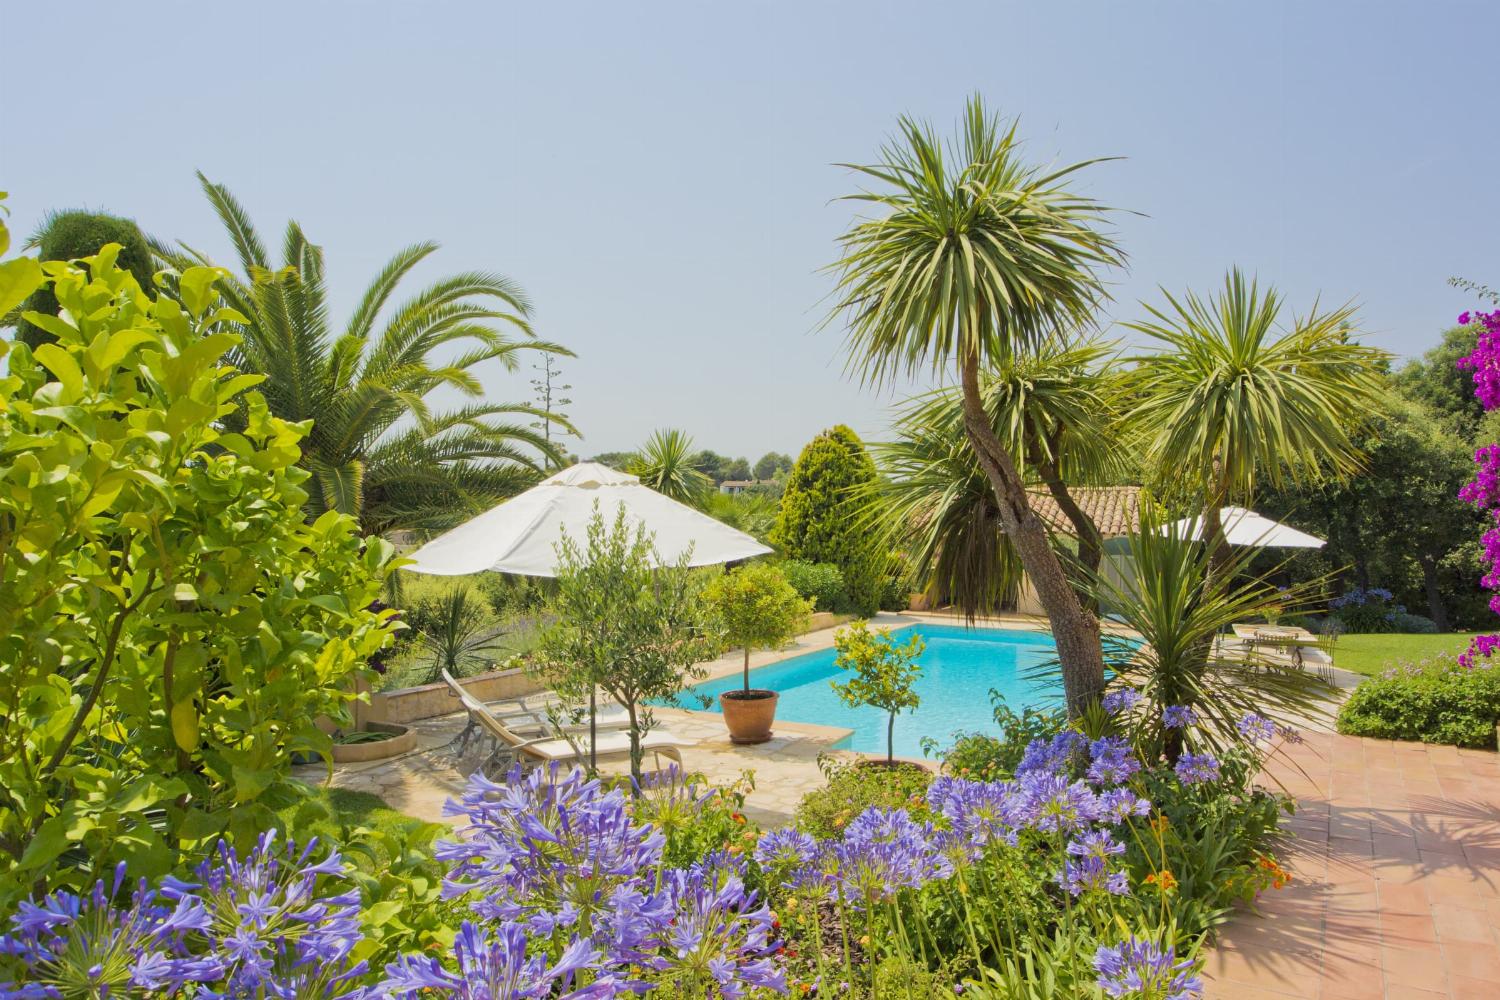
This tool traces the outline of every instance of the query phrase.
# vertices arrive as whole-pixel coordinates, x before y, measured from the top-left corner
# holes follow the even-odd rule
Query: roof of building
[[[1141,488],[1137,486],[1109,486],[1105,487],[1071,487],[1069,491],[1081,510],[1093,519],[1102,537],[1106,538],[1126,536],[1139,528],[1139,501]],[[1028,491],[1032,508],[1053,530],[1068,534],[1073,534],[1071,523],[1048,491],[1043,487],[1034,487]]]

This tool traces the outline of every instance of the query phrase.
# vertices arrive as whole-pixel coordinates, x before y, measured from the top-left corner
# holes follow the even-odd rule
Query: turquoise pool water
[[[1060,701],[1062,690],[1060,679],[1040,683],[1026,679],[1027,669],[1056,658],[1054,642],[1048,633],[924,624],[892,630],[893,637],[902,642],[915,631],[927,645],[919,661],[923,672],[915,687],[922,701],[916,712],[898,715],[895,732],[895,753],[920,758],[922,737],[929,736],[945,746],[956,731],[994,731],[990,691],[999,691],[1015,711],[1027,706],[1049,707]],[[854,733],[838,745],[844,749],[884,753],[888,715],[875,708],[850,709],[837,698],[829,683],[845,674],[834,665],[835,652],[831,647],[751,670],[751,686],[780,691],[777,719],[848,728]],[[682,708],[702,709],[696,695],[712,698],[711,711],[719,711],[718,694],[742,686],[742,676],[739,672],[687,688],[680,697]]]

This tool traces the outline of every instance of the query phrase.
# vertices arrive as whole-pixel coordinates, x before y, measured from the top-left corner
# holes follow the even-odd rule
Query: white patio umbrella
[[[641,524],[654,536],[655,549],[666,563],[673,564],[691,548],[690,566],[706,566],[746,559],[773,551],[756,539],[641,484],[638,478],[597,463],[580,463],[551,476],[538,485],[430,541],[409,555],[408,571],[438,575],[460,575],[484,571],[543,577],[556,576],[558,543],[564,531],[581,544],[596,505],[606,521],[613,519],[621,506],[632,529]]]
[[[1321,548],[1326,541],[1242,507],[1230,506],[1219,509],[1225,538],[1229,545],[1239,546],[1285,548]],[[1200,516],[1179,520],[1171,526],[1181,537],[1196,540],[1201,539],[1202,529]]]
[[[411,553],[408,571],[437,575],[460,575],[486,571],[541,577],[557,576],[557,545],[564,531],[581,545],[595,510],[609,523],[622,507],[631,530],[642,524],[653,537],[656,553],[671,566],[690,550],[689,565],[696,567],[726,563],[769,553],[771,549],[750,536],[641,484],[638,478],[597,463],[581,463],[553,475],[536,486],[436,538]],[[590,691],[590,763],[597,743],[595,693]]]

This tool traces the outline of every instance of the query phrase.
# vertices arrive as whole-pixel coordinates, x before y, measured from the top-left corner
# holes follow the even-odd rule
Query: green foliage
[[[1013,776],[1023,757],[1027,746],[1033,739],[1048,738],[1063,728],[1066,719],[1057,712],[1025,707],[1019,715],[1012,710],[999,692],[991,691],[994,722],[1000,733],[998,737],[984,733],[958,734],[950,747],[941,753],[944,770],[952,775],[978,781],[1004,780]],[[939,750],[937,742],[929,737],[923,740],[924,756]]]
[[[297,796],[289,770],[294,753],[328,753],[331,739],[314,724],[319,715],[347,724],[352,679],[389,638],[384,615],[367,610],[379,594],[394,551],[384,541],[360,538],[354,519],[330,512],[308,523],[304,515],[306,473],[295,465],[306,428],[275,418],[253,386],[261,380],[220,365],[235,337],[215,330],[239,320],[218,306],[217,270],[198,266],[181,272],[174,295],[147,296],[130,273],[115,267],[117,247],[109,244],[82,269],[56,262],[44,265],[66,320],[29,312],[26,318],[58,339],[31,351],[23,345],[0,344],[10,365],[0,387],[0,450],[6,457],[0,495],[0,702],[0,907],[36,883],[83,885],[120,859],[145,876],[168,872],[182,855],[222,834],[243,846],[274,822],[276,810]],[[242,428],[230,432],[225,420],[242,413]]]
[[[1479,440],[1479,431],[1485,417],[1485,410],[1475,395],[1471,374],[1458,368],[1456,362],[1474,351],[1478,335],[1477,325],[1452,327],[1443,332],[1439,343],[1425,352],[1421,358],[1409,361],[1394,374],[1393,381],[1401,395],[1420,404],[1431,412],[1437,414],[1445,432],[1476,445],[1487,443],[1495,439]]]
[[[769,493],[758,489],[732,494],[716,492],[709,495],[702,508],[710,516],[767,544],[774,529],[779,507],[778,499]]]
[[[899,712],[916,709],[921,701],[913,687],[923,671],[916,661],[925,649],[925,642],[915,631],[906,643],[898,645],[887,627],[870,632],[867,622],[860,620],[835,634],[836,667],[854,674],[847,682],[830,682],[833,692],[849,707],[872,706],[888,713],[888,761],[893,761],[893,735],[896,718]]]
[[[789,472],[793,466],[793,461],[790,456],[775,452],[768,452],[757,461],[753,468],[754,477],[759,480],[767,480],[774,479]]]
[[[1283,591],[1246,572],[1254,549],[1237,548],[1216,572],[1212,548],[1185,537],[1177,523],[1162,524],[1162,515],[1148,502],[1142,504],[1140,530],[1129,535],[1133,572],[1118,583],[1103,575],[1094,578],[1100,603],[1114,608],[1118,620],[1141,636],[1140,647],[1116,643],[1114,670],[1125,683],[1135,686],[1146,699],[1138,740],[1174,762],[1183,748],[1177,731],[1161,727],[1162,709],[1175,705],[1190,706],[1201,719],[1194,736],[1215,753],[1239,741],[1234,723],[1245,714],[1253,711],[1279,721],[1301,719],[1318,712],[1332,691],[1312,672],[1260,648],[1215,640],[1235,623],[1304,610],[1321,597],[1321,581],[1310,581]]]
[[[664,837],[663,863],[670,867],[688,867],[715,852],[725,852],[733,856],[748,855],[754,846],[759,831],[746,819],[744,808],[746,799],[755,786],[753,772],[744,771],[738,780],[726,785],[707,787],[703,775],[691,774],[672,782],[648,783],[632,801],[632,813],[636,822],[650,822]]]
[[[1235,269],[1225,276],[1223,290],[1209,300],[1190,292],[1182,300],[1164,292],[1167,308],[1146,307],[1152,319],[1128,325],[1162,344],[1165,350],[1136,358],[1131,387],[1136,397],[1132,420],[1145,455],[1164,480],[1183,482],[1215,510],[1231,497],[1250,496],[1257,488],[1318,479],[1327,469],[1339,477],[1357,473],[1362,459],[1354,437],[1358,428],[1384,405],[1383,371],[1389,355],[1351,340],[1352,307],[1307,314],[1282,333],[1280,296]]]
[[[677,501],[696,507],[703,505],[713,493],[713,484],[710,478],[696,467],[692,438],[681,430],[665,429],[654,432],[643,447],[629,462],[628,471],[640,478],[642,484]]]
[[[1467,649],[1471,641],[1471,633],[1417,634],[1347,634],[1338,636],[1333,654],[1335,667],[1367,676],[1376,676],[1409,662],[1419,662],[1440,655],[1455,657]]]
[[[900,762],[896,766],[872,765],[865,760],[841,761],[828,758],[820,760],[826,779],[826,785],[805,794],[795,811],[794,826],[820,839],[840,837],[847,823],[872,806],[888,809],[905,808],[920,820],[928,815],[925,793],[932,776],[924,767]]]
[[[814,563],[788,559],[779,564],[785,577],[798,594],[813,601],[816,610],[843,613],[849,609],[850,603],[843,575],[838,566],[830,563]]]
[[[198,175],[204,190],[224,225],[244,273],[221,281],[219,289],[238,315],[220,317],[215,326],[240,337],[227,358],[237,369],[267,376],[262,388],[273,415],[292,422],[315,421],[302,444],[301,466],[310,472],[308,509],[314,516],[328,509],[355,515],[370,534],[398,529],[442,530],[532,485],[544,470],[562,461],[558,447],[526,423],[539,418],[571,431],[565,419],[527,405],[485,401],[476,368],[492,361],[513,372],[527,350],[572,356],[566,348],[534,338],[526,318],[530,307],[523,292],[511,280],[489,272],[465,272],[440,278],[404,301],[393,301],[402,280],[438,249],[436,242],[417,243],[398,252],[376,275],[341,328],[330,322],[323,253],[293,221],[287,225],[280,265],[274,265],[244,209],[226,188]],[[211,263],[203,253],[186,246],[155,246],[156,254],[178,269]],[[434,395],[454,392],[470,401],[454,409],[436,410]]]
[[[744,690],[750,690],[749,659],[751,650],[758,648],[776,648],[786,644],[804,629],[812,609],[812,602],[800,596],[777,566],[761,561],[739,567],[712,580],[704,590],[704,597],[725,641],[731,646],[743,648],[745,652],[744,673]]]
[[[40,261],[72,261],[95,255],[108,243],[119,244],[121,248],[116,258],[118,267],[132,274],[140,288],[150,293],[154,292],[153,275],[155,269],[147,240],[135,221],[106,213],[77,209],[50,212],[23,248],[36,250]],[[36,290],[25,304],[25,309],[47,316],[56,316],[61,309],[50,285],[43,285]],[[16,339],[33,349],[56,339],[53,335],[27,320],[21,319],[16,323]]]
[[[1338,572],[1343,590],[1374,587],[1389,589],[1410,610],[1422,609],[1440,628],[1482,626],[1491,615],[1475,582],[1483,572],[1474,541],[1483,531],[1484,515],[1457,497],[1458,491],[1473,474],[1472,450],[1463,439],[1444,428],[1444,421],[1427,406],[1392,395],[1353,441],[1366,457],[1362,472],[1344,481],[1329,479],[1258,494],[1256,509],[1327,539],[1324,549],[1299,552],[1285,567],[1289,579],[1298,580]],[[1347,631],[1366,631],[1351,624]]]
[[[1353,735],[1491,749],[1496,745],[1495,724],[1500,718],[1500,671],[1490,667],[1464,668],[1450,655],[1440,655],[1418,664],[1399,667],[1362,682],[1340,709],[1337,722],[1339,732]]]
[[[648,701],[673,700],[687,681],[701,679],[707,671],[696,665],[717,655],[719,649],[702,591],[705,577],[689,569],[687,552],[674,564],[665,563],[642,524],[632,530],[622,505],[613,520],[607,523],[597,506],[582,540],[564,534],[558,547],[557,590],[550,611],[554,622],[543,634],[534,667],[559,694],[578,702],[587,701],[596,686],[629,712],[633,776],[641,778],[640,739],[655,725]]]
[[[858,437],[847,426],[839,425],[819,435],[805,447],[788,478],[772,540],[787,558],[815,563],[832,563],[840,568],[853,610],[864,616],[878,612],[886,565],[886,551],[861,522],[861,513],[877,475],[875,466]]]
[[[429,659],[425,683],[436,682],[444,669],[455,676],[463,676],[494,662],[502,648],[497,638],[503,626],[486,599],[477,600],[469,589],[460,584],[454,586],[437,598],[421,602],[408,610],[407,625],[417,633],[417,640]]]

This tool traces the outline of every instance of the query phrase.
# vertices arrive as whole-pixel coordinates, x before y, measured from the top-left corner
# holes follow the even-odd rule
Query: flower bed
[[[1016,996],[1184,997],[1199,995],[1196,956],[1204,936],[1234,901],[1286,881],[1264,849],[1282,802],[1249,783],[1274,738],[1290,736],[1254,715],[1241,721],[1242,740],[1217,756],[1184,754],[1174,767],[1141,759],[1127,734],[1129,703],[1119,711],[1028,742],[1014,776],[993,782],[941,776],[902,806],[869,806],[827,837],[790,827],[755,836],[739,810],[743,789],[703,790],[675,782],[629,794],[578,773],[513,771],[500,783],[476,775],[450,811],[464,821],[457,838],[438,844],[442,896],[400,916],[402,925],[438,913],[450,926],[414,951],[407,937],[371,932],[393,918],[374,881],[353,878],[338,852],[279,847],[270,833],[243,857],[224,845],[190,872],[129,888],[120,873],[81,896],[64,891],[21,905],[0,947],[0,995],[28,997],[106,995],[187,996],[206,989],[217,995],[346,997],[600,997],[656,991],[665,996],[819,995]],[[1190,730],[1193,712],[1178,711],[1169,724]]]

